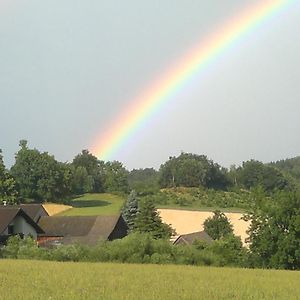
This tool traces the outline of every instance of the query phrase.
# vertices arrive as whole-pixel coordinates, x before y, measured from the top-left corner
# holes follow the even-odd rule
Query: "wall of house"
[[[14,226],[14,234],[22,233],[26,236],[30,235],[35,239],[37,239],[37,234],[35,229],[29,224],[26,221],[23,217],[19,216],[17,216],[11,224],[15,225]]]
[[[128,235],[127,234],[128,227],[122,216],[121,215],[117,222],[115,227],[111,233],[108,238],[108,240],[120,239]]]

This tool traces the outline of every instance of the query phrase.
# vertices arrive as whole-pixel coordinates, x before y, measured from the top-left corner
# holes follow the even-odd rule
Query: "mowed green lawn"
[[[125,200],[123,197],[116,195],[105,193],[99,194],[86,194],[71,201],[72,208],[59,214],[61,216],[85,216],[106,215],[115,215],[120,213],[122,207]]]
[[[112,300],[133,299],[143,300],[151,299],[160,300],[193,299],[201,300],[228,299],[300,299],[300,272],[292,271],[257,270],[183,266],[143,265],[103,263],[70,263],[39,261],[0,260],[0,298],[8,300],[13,299],[108,299]]]

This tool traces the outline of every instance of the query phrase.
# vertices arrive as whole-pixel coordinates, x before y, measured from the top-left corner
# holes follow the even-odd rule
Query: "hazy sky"
[[[262,1],[221,0],[151,0],[106,1],[96,0],[0,0],[0,146],[3,150],[7,167],[13,163],[20,139],[28,139],[30,147],[49,152],[61,161],[71,161],[75,155],[101,138],[104,128],[139,94],[189,50],[250,4]],[[130,140],[124,148],[112,158],[122,161],[128,169],[153,166],[157,167],[172,155],[177,155],[182,151],[204,154],[224,166],[240,163],[251,158],[268,161],[300,155],[300,1],[295,1],[292,6],[248,35],[193,80],[191,84],[174,97],[169,106],[148,122],[146,127]]]

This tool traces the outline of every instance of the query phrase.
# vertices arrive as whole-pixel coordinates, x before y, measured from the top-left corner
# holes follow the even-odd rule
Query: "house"
[[[41,216],[49,216],[48,212],[47,212],[42,204],[21,204],[16,207],[22,208],[21,209],[36,222],[38,222]]]
[[[190,245],[196,240],[204,241],[205,242],[209,244],[213,242],[213,239],[204,231],[197,231],[199,232],[195,232],[187,234],[179,235],[175,241],[172,243],[175,245]]]
[[[99,240],[112,240],[126,237],[128,228],[126,223],[121,215],[115,216],[61,216],[41,217],[38,223],[41,228],[45,231],[45,234],[39,236],[38,243],[40,246],[49,247],[59,244],[65,244],[63,245],[78,243],[86,245],[96,245]]]
[[[39,234],[43,234],[45,232],[41,228],[23,209],[19,207],[9,206],[0,207],[0,244],[5,243],[8,238],[13,235],[19,235],[22,237],[30,236],[36,239]]]

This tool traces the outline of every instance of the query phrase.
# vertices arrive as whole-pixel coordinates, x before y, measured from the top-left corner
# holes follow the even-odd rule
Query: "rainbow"
[[[253,31],[264,22],[265,22],[296,0],[262,0],[256,5],[249,7],[244,11],[224,25],[220,26],[219,30],[207,38],[191,51],[153,83],[144,92],[131,102],[131,105],[124,110],[112,123],[105,132],[101,136],[97,136],[96,143],[90,147],[92,152],[101,159],[106,160],[111,159],[137,132],[143,125],[149,119],[162,109],[162,107],[172,101],[172,96],[176,94],[180,90],[194,77],[203,69],[223,53],[242,37]]]

